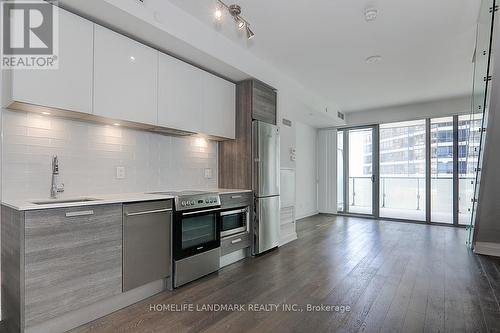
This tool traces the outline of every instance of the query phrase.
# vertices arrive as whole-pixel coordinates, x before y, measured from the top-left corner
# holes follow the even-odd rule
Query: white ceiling
[[[243,9],[243,15],[251,24],[256,37],[248,42],[243,33],[236,29],[234,23],[227,16],[222,24],[216,25],[213,18],[216,0],[169,0],[169,1],[248,50],[299,82],[306,88],[335,103],[345,112],[439,99],[471,94],[472,85],[472,60],[475,42],[475,32],[480,0],[367,0],[363,1],[343,0],[306,0],[302,1],[278,0],[237,0]],[[378,19],[373,22],[364,22],[364,10],[369,7],[378,9]],[[381,55],[383,60],[368,65],[364,59],[374,55]]]

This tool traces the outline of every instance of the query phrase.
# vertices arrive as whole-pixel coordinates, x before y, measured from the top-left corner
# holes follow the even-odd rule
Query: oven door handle
[[[185,213],[182,213],[182,216],[187,216],[196,214],[212,212],[220,211],[222,209],[218,208],[214,208],[216,209],[212,209],[197,211]]]
[[[226,211],[222,213],[221,212],[221,216],[234,215],[232,214],[246,213],[248,212],[248,208],[244,208],[244,209],[235,210],[231,211]]]

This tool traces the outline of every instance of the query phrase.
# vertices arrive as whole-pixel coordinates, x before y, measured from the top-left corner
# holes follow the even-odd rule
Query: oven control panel
[[[220,197],[219,197],[218,193],[208,193],[201,195],[185,196],[181,196],[176,199],[176,208],[178,211],[187,210],[206,208],[217,207],[221,205]]]

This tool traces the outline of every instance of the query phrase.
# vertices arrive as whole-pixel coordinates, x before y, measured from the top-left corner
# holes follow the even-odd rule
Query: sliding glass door
[[[471,218],[471,203],[474,193],[474,181],[476,173],[477,155],[470,152],[479,151],[479,141],[474,138],[480,134],[481,117],[459,116],[453,116],[343,129],[339,130],[337,136],[337,151],[338,213],[359,214],[390,219],[430,222],[454,225],[466,225]]]
[[[374,212],[375,192],[374,187],[376,182],[375,163],[376,148],[373,142],[377,142],[375,132],[375,127],[365,127],[361,128],[351,129],[344,131],[344,138],[345,142],[344,149],[348,148],[346,152],[347,179],[346,190],[347,188],[346,212],[356,214],[369,215],[374,216]]]

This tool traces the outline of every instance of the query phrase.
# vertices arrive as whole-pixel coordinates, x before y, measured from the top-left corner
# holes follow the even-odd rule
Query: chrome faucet
[[[59,183],[59,163],[57,155],[54,155],[52,159],[52,173],[51,190],[50,197],[54,199],[58,198],[56,194],[64,192],[64,185],[63,183]]]

